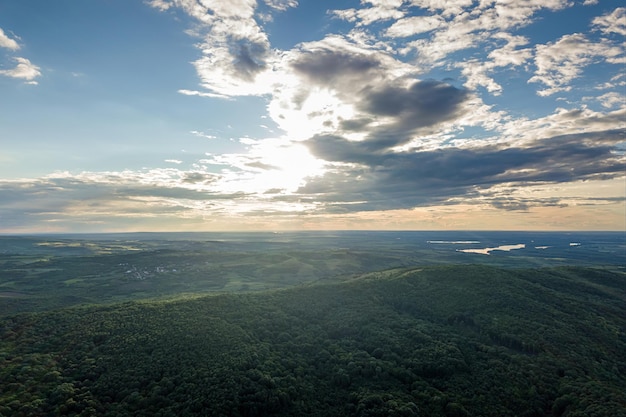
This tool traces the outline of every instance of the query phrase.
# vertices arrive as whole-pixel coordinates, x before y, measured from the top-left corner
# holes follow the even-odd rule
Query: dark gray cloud
[[[291,68],[307,82],[291,98],[292,103],[299,109],[309,95],[311,86],[320,86],[330,89],[345,103],[351,104],[356,111],[352,119],[337,117],[335,126],[337,130],[333,133],[340,136],[344,133],[358,132],[367,136],[366,142],[370,152],[378,152],[407,143],[417,134],[432,134],[438,126],[445,122],[452,121],[466,114],[469,110],[468,102],[475,97],[467,90],[456,87],[448,83],[431,79],[419,80],[412,78],[408,71],[401,76],[395,76],[390,59],[382,52],[368,54],[347,47],[341,48],[327,45],[311,45],[309,50],[302,50],[291,63]],[[325,127],[331,127],[334,114],[332,106],[324,112],[328,112],[328,121]],[[321,116],[322,112],[310,113],[308,117]]]
[[[316,135],[305,142],[312,154],[321,159],[331,162],[337,162],[356,163],[368,165],[373,165],[379,160],[380,156],[371,154],[363,142],[355,142],[349,141],[342,137],[337,135]]]
[[[360,108],[370,114],[381,116],[388,116],[396,118],[399,124],[411,129],[427,126],[431,126],[458,116],[463,104],[470,96],[466,90],[459,89],[449,84],[434,80],[423,80],[415,82],[407,88],[396,86],[387,86],[376,88],[368,88],[363,92],[364,100],[359,103]]]
[[[376,152],[407,143],[413,137],[413,133],[422,128],[432,128],[444,122],[453,120],[465,114],[468,110],[465,104],[471,97],[467,90],[459,89],[446,83],[433,80],[414,81],[409,87],[389,86],[365,89],[361,92],[363,97],[357,104],[357,108],[373,117],[391,117],[392,122],[372,131],[365,142],[370,151]]]
[[[379,156],[390,148],[404,144],[411,140],[416,129],[435,126],[441,123],[459,117],[468,111],[464,105],[470,98],[469,92],[438,81],[428,80],[415,82],[408,88],[392,86],[365,89],[361,91],[362,99],[356,104],[360,109],[372,116],[367,118],[362,117],[351,120],[343,120],[340,126],[347,130],[360,130],[365,128],[379,116],[392,118],[392,122],[376,129],[371,129],[365,140],[357,144],[348,141],[337,135],[319,135],[309,141],[313,152],[318,156],[329,161],[359,162],[361,160],[367,164],[373,164]]]
[[[278,170],[281,169],[273,165],[264,163],[259,161],[255,161],[244,164],[248,167],[264,170]]]
[[[183,183],[194,184],[208,184],[213,182],[217,180],[219,176],[213,174],[209,174],[198,172],[189,172],[184,175],[183,180],[182,178]]]
[[[340,125],[340,129],[343,131],[360,131],[368,127],[374,120],[373,118],[369,117],[364,117],[360,118],[345,120],[341,120]]]
[[[292,68],[298,73],[302,75],[310,81],[316,84],[327,85],[338,87],[334,84],[345,78],[355,79],[364,77],[381,67],[381,63],[379,59],[372,55],[359,54],[343,51],[323,50],[325,51],[305,52],[296,61],[292,63]]]
[[[302,194],[313,194],[323,201],[333,204],[333,210],[341,209],[350,211],[407,208],[436,203],[440,204],[457,197],[469,198],[495,185],[511,183],[520,186],[541,183],[560,183],[581,180],[614,178],[626,173],[626,164],[623,156],[614,152],[617,144],[626,140],[625,129],[558,136],[537,140],[525,147],[506,147],[493,145],[476,148],[446,148],[429,151],[385,152],[371,152],[371,146],[367,141],[355,142],[336,136],[315,136],[306,143],[314,155],[327,161],[346,164],[320,178],[312,179],[298,191]],[[508,205],[519,209],[528,207],[529,202]],[[504,202],[493,201],[504,208]]]
[[[531,207],[539,205],[543,207],[567,207],[567,204],[563,203],[560,198],[539,198],[533,199],[525,198],[503,197],[496,197],[491,199],[487,199],[487,202],[495,208],[508,211],[528,211]]]
[[[233,43],[231,53],[233,57],[233,66],[236,71],[237,76],[247,81],[252,81],[258,73],[266,69],[267,65],[266,60],[268,51],[267,49],[267,45],[263,43],[256,43],[245,40]]]

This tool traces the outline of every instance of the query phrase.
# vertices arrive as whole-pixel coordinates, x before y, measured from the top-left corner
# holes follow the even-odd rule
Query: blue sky
[[[6,0],[0,3],[0,233],[122,231],[351,229],[626,230],[626,50],[626,9],[619,1],[569,0],[482,1],[386,0],[350,1],[220,0]]]

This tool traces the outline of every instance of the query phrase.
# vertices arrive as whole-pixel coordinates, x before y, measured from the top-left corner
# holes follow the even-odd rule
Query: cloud
[[[32,63],[26,58],[17,57],[13,60],[17,62],[16,67],[8,70],[0,70],[0,74],[8,77],[20,79],[24,80],[30,83],[36,84],[35,79],[41,76],[40,68]]]
[[[308,176],[291,181],[306,163],[319,163],[302,149],[285,140],[258,141],[250,144],[252,152],[245,154],[217,155],[206,161],[199,161],[191,171],[172,168],[114,172],[57,173],[38,179],[0,180],[0,216],[5,224],[30,225],[40,230],[72,224],[77,227],[93,228],[96,223],[107,227],[156,227],[162,230],[169,224],[196,229],[220,218],[232,227],[235,219],[272,217],[278,221],[285,221],[296,213],[317,216],[337,215],[380,210],[394,210],[436,206],[456,206],[473,202],[506,211],[527,211],[537,207],[561,207],[578,204],[617,204],[620,195],[592,193],[596,198],[581,199],[540,189],[548,184],[574,184],[586,181],[606,180],[623,176],[626,168],[624,155],[615,152],[617,146],[626,142],[626,129],[597,131],[535,139],[516,146],[495,143],[479,147],[396,151],[381,148],[374,152],[366,141],[356,142],[337,136],[317,136],[305,143],[312,154],[325,160],[326,169],[311,177],[309,168],[300,172]],[[212,172],[220,164],[226,167],[219,172]]]
[[[614,33],[622,36],[626,36],[626,8],[622,7],[616,9],[609,14],[597,17],[593,19],[592,23],[595,29],[599,30],[603,33],[608,35],[609,34]]]
[[[264,0],[264,3],[270,7],[277,10],[282,11],[286,10],[289,8],[293,8],[298,6],[298,1],[296,0]]]
[[[559,92],[571,90],[570,82],[580,76],[584,67],[596,62],[621,63],[625,62],[624,50],[618,46],[613,46],[605,42],[591,42],[584,34],[576,33],[563,36],[556,42],[536,46],[535,62],[536,68],[535,75],[528,80],[529,83],[541,83],[548,87],[537,92],[541,96],[548,96]]]
[[[218,175],[202,172],[186,172],[182,177],[182,182],[186,184],[198,184],[207,185],[213,183],[219,179]]]
[[[195,136],[207,139],[216,139],[217,137],[213,135],[208,134],[200,131],[193,130],[189,132]]]
[[[397,50],[404,54],[415,53],[417,62],[425,67],[451,65],[444,60],[454,53],[480,48],[489,52],[486,60],[467,58],[452,64],[462,69],[462,73],[466,78],[465,87],[472,89],[483,87],[494,95],[502,94],[502,87],[492,76],[497,69],[525,65],[534,56],[531,48],[518,48],[528,43],[527,38],[512,35],[510,31],[532,24],[540,10],[558,11],[574,5],[566,0],[541,1],[537,0],[518,2],[508,1],[500,2],[461,0],[447,2],[427,1],[393,2],[366,2],[371,4],[370,8],[342,10],[335,14],[339,17],[365,27],[383,20],[391,20],[392,24],[382,31],[383,35],[390,38],[420,37],[406,43]],[[617,47],[607,46],[605,42],[594,43],[564,36],[558,43],[537,48],[535,62],[538,68],[530,82],[544,83],[549,87],[538,91],[543,97],[561,91],[569,91],[569,82],[578,77],[583,67],[595,62],[602,57],[608,62],[618,64],[624,61],[623,52]],[[618,8],[612,13],[594,19],[594,26],[605,33],[622,33],[624,27],[623,8]],[[371,19],[366,16],[378,16],[382,10],[386,10],[381,19]],[[577,41],[577,46],[572,45],[568,49],[567,44]],[[416,13],[417,8],[430,14]],[[502,47],[499,40],[506,40],[506,44]],[[428,32],[430,37],[418,36]]]
[[[388,86],[369,88],[363,92],[363,100],[358,104],[359,108],[372,115],[377,116],[391,117],[394,121],[391,126],[396,129],[407,130],[436,125],[444,121],[456,118],[463,112],[462,104],[468,100],[469,96],[468,92],[443,82],[432,80],[417,81],[406,87],[394,86]]]
[[[303,81],[348,95],[365,87],[416,74],[418,70],[412,65],[398,60],[391,54],[374,46],[361,43],[349,37],[338,35],[330,35],[319,41],[303,43],[285,54],[283,66],[290,72],[294,69],[297,83],[303,84]]]
[[[40,68],[29,60],[22,57],[9,57],[12,61],[16,62],[16,67],[9,69],[0,69],[0,75],[13,78],[24,80],[25,83],[34,85],[38,84],[35,79],[41,76]],[[17,51],[21,48],[15,39],[10,38],[0,27],[0,48],[4,48],[13,51]]]
[[[356,133],[361,135],[361,146],[369,152],[376,153],[398,146],[404,145],[416,137],[427,134],[438,128],[445,122],[454,122],[470,110],[471,95],[466,91],[435,80],[420,80],[406,86],[396,82],[383,83],[379,85],[366,87],[353,95],[355,116],[351,118],[344,118],[334,132],[334,135],[348,135]]]
[[[18,43],[13,39],[12,39],[7,35],[5,33],[1,27],[0,30],[0,47],[10,49],[8,50],[16,51],[20,49],[20,47]]]
[[[466,149],[450,147],[427,151],[386,152],[372,153],[364,142],[353,142],[340,137],[316,136],[307,143],[314,155],[333,163],[335,168],[329,171],[323,176],[309,182],[297,191],[301,194],[311,194],[327,203],[331,210],[357,211],[368,210],[386,210],[446,203],[454,198],[471,199],[482,191],[504,184],[516,184],[521,187],[545,183],[565,183],[584,180],[613,178],[623,176],[626,169],[626,158],[615,151],[617,145],[626,142],[626,129],[620,129],[542,138],[518,147],[491,145]]]
[[[480,86],[485,87],[487,91],[496,95],[500,95],[502,91],[502,87],[489,75],[500,68],[509,67],[517,67],[523,65],[532,58],[532,50],[529,48],[524,48],[518,49],[519,46],[523,46],[529,43],[528,38],[521,36],[514,36],[504,32],[495,34],[492,38],[494,40],[503,40],[507,43],[500,48],[494,49],[487,55],[487,59],[481,61],[477,60],[467,60],[456,65],[462,69],[462,73],[467,79],[465,86],[470,89],[474,89]]]
[[[21,209],[30,206],[29,212],[62,212],[65,208],[81,202],[95,205],[106,202],[110,205],[123,202],[142,200],[146,198],[168,200],[213,200],[228,199],[232,195],[220,193],[206,186],[220,177],[218,175],[193,171],[183,171],[175,169],[113,172],[84,172],[77,174],[58,172],[39,179],[3,180],[0,185],[0,193],[3,211],[8,208]]]
[[[613,92],[609,92],[595,98],[601,103],[601,105],[606,108],[611,108],[620,106],[624,106],[626,102],[626,95]]]
[[[415,35],[432,31],[440,27],[445,21],[443,17],[436,15],[430,16],[413,16],[398,20],[384,31],[386,36],[395,38],[404,37],[409,37]]]
[[[228,2],[213,2],[198,0],[152,0],[149,5],[162,11],[180,9],[195,20],[195,26],[187,32],[200,40],[197,46],[203,55],[193,63],[205,92],[179,90],[183,94],[221,98],[245,95],[259,95],[270,91],[274,76],[272,72],[272,62],[278,58],[270,48],[268,37],[255,19],[257,6],[256,0],[239,0]],[[272,10],[279,12],[296,6],[298,2],[291,0],[269,0],[265,2]]]
[[[626,129],[626,106],[615,110],[606,112],[594,111],[583,105],[583,107],[570,109],[562,108],[555,109],[554,113],[546,116],[534,119],[524,118],[508,118],[494,128],[494,135],[490,137],[481,137],[459,141],[456,141],[455,145],[467,148],[481,147],[490,144],[501,146],[526,147],[533,143],[537,138],[569,135],[586,134],[591,132],[604,131],[614,129]]]
[[[285,190],[281,188],[258,189],[254,192],[241,191],[248,185],[243,177],[233,182],[228,171],[218,174],[201,169],[185,170],[170,168],[166,169],[146,169],[138,171],[104,172],[83,172],[79,173],[59,172],[40,178],[13,180],[0,180],[0,214],[5,230],[61,231],[69,227],[75,230],[92,230],[96,227],[105,230],[125,229],[140,230],[144,229],[170,230],[200,230],[212,222],[220,220],[222,227],[232,230],[237,218],[248,216],[252,213],[291,213],[305,210],[314,205],[295,202],[271,202],[277,190]]]
[[[520,2],[507,1],[499,2],[462,0],[441,2],[432,0],[426,1],[410,1],[409,6],[425,10],[431,14],[401,17],[382,33],[390,38],[406,38],[429,32],[430,38],[421,38],[407,42],[400,51],[405,54],[416,52],[419,62],[425,65],[437,66],[442,65],[445,58],[458,51],[474,49],[480,46],[489,49],[493,36],[506,36],[511,30],[530,25],[536,13],[543,9],[555,11],[571,5],[565,0],[540,1],[536,0]]]
[[[369,3],[372,7],[355,9],[355,8],[340,10],[334,10],[330,13],[337,17],[351,22],[355,22],[357,26],[369,25],[376,22],[389,20],[392,19],[398,19],[404,16],[404,12],[399,9],[403,4],[403,0],[366,0],[361,3]]]
[[[193,96],[206,97],[213,98],[228,99],[231,97],[227,95],[226,95],[207,92],[202,92],[194,90],[183,89],[179,89],[178,93],[189,96]]]
[[[457,15],[462,14],[466,9],[472,5],[473,1],[471,0],[453,0],[443,3],[436,0],[428,0],[422,1],[416,0],[412,0],[409,2],[411,6],[423,8],[433,13],[438,13],[447,18]]]
[[[321,85],[330,86],[339,82],[349,81],[349,79],[357,80],[361,80],[371,74],[380,71],[382,64],[381,60],[374,54],[359,54],[347,51],[327,49],[306,50],[292,65],[296,72],[300,74],[310,81]]]
[[[147,4],[151,7],[158,9],[161,11],[165,11],[169,9],[174,5],[174,3],[168,0],[147,0],[146,3]]]
[[[281,75],[274,84],[269,99],[268,109],[269,115],[277,125],[295,140],[303,140],[314,134],[336,130],[347,120],[359,119],[358,103],[362,98],[362,92],[366,89],[393,83],[406,84],[408,75],[416,73],[412,65],[399,61],[388,53],[370,45],[363,45],[345,36],[330,35],[319,41],[303,43],[291,50],[282,53],[280,61],[275,64],[276,71]]]
[[[626,73],[619,73],[615,76],[611,77],[611,79],[607,82],[602,83],[595,86],[594,89],[599,90],[611,89],[617,87],[621,87],[626,86]]]
[[[246,166],[250,168],[257,169],[261,171],[274,170],[280,170],[280,168],[276,166],[265,163],[262,162],[257,160],[258,161],[254,161],[246,163]]]

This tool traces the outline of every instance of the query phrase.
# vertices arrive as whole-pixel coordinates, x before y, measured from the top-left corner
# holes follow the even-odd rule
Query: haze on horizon
[[[0,6],[0,233],[168,231],[319,230],[626,230],[626,9],[618,0],[449,0],[346,0],[341,2],[292,0],[108,0],[84,1],[4,0]]]

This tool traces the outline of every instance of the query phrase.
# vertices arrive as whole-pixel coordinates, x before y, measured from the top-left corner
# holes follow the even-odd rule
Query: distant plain
[[[19,236],[0,236],[0,314],[22,311],[35,311],[86,303],[105,303],[136,299],[214,292],[244,292],[282,288],[321,281],[346,280],[359,274],[419,265],[466,264],[482,264],[512,268],[569,266],[599,266],[623,270],[626,265],[626,237],[625,233],[589,232],[555,233],[523,232],[347,232],[223,233],[152,233]]]

